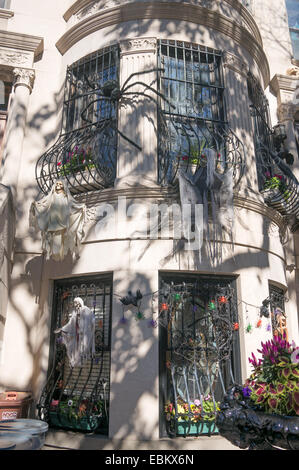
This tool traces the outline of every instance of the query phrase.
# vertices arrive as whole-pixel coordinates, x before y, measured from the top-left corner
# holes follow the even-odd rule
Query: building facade
[[[101,407],[102,431],[113,438],[155,439],[176,432],[165,419],[164,409],[176,390],[182,399],[221,394],[231,380],[231,375],[241,383],[250,373],[249,356],[266,340],[285,331],[289,340],[298,343],[299,175],[298,142],[299,103],[297,95],[299,70],[291,33],[295,29],[294,10],[299,16],[299,2],[292,2],[292,20],[290,24],[285,0],[218,1],[68,0],[13,0],[1,3],[0,15],[1,143],[0,334],[0,389],[32,390],[39,415],[57,425],[57,408],[63,401],[78,415],[84,404],[92,418],[98,416],[93,407]],[[28,226],[31,204],[51,194],[56,180],[61,178],[71,199],[86,207],[83,238],[78,257],[69,252],[61,260],[48,258],[43,250],[40,231]],[[71,367],[59,334],[53,332],[67,323],[75,296],[82,298],[95,317],[95,353],[81,366]],[[174,210],[191,201],[194,187],[199,188],[201,222],[206,222],[201,238],[191,248],[186,231],[175,232]],[[197,344],[197,365],[203,376],[195,380],[190,371],[190,341]],[[170,225],[163,224],[163,217],[171,207]],[[224,364],[212,354],[220,350]]]

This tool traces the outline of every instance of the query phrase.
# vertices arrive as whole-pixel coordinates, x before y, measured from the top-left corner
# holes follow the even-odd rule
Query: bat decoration
[[[122,304],[127,306],[130,305],[138,306],[138,300],[139,302],[142,298],[143,297],[140,290],[137,290],[135,297],[130,290],[129,292],[128,290],[128,295],[124,297],[123,297],[119,300],[123,303]]]

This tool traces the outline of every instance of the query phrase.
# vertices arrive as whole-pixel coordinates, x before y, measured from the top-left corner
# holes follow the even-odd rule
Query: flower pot
[[[176,427],[176,434],[180,436],[184,436],[199,435],[205,434],[218,433],[218,430],[216,426],[214,421],[201,421],[197,422],[177,422]]]
[[[49,414],[50,419],[49,422],[50,426],[75,430],[84,431],[93,431],[97,430],[100,426],[104,424],[103,422],[103,418],[98,416],[91,416],[88,418],[85,416],[81,418],[69,417],[64,413],[59,413],[55,411],[50,411]]]

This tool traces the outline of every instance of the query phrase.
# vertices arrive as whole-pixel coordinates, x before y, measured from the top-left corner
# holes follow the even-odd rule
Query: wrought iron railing
[[[299,184],[297,179],[290,168],[294,157],[282,146],[283,142],[286,138],[286,134],[276,133],[274,128],[272,128],[268,101],[257,79],[249,72],[247,81],[249,98],[251,102],[250,110],[253,122],[254,140],[256,163],[258,186],[264,197],[265,202],[283,215],[294,219],[291,225],[295,226],[299,217]]]
[[[108,434],[109,414],[110,374],[110,325],[112,289],[110,278],[92,277],[93,278],[72,279],[55,282],[54,293],[54,309],[51,330],[50,355],[48,377],[37,406],[40,419],[48,422],[51,426],[56,427],[84,431],[95,431],[104,434]],[[59,334],[54,335],[53,331],[67,323],[73,307],[73,301],[74,297],[80,297],[84,300],[84,304],[92,310],[95,321],[95,354],[93,358],[86,360],[82,366],[71,367],[66,349]]]
[[[259,188],[263,195],[266,203],[271,207],[275,209],[283,215],[294,219],[292,223],[299,219],[299,183],[288,164],[281,157],[281,153],[277,151],[275,143],[275,135],[273,131],[264,120],[257,109],[251,105],[251,114],[253,119],[254,131],[254,140],[257,172]]]
[[[113,185],[116,173],[116,135],[115,131],[111,126],[111,120],[107,119],[84,127],[60,136],[55,144],[44,154],[39,159],[36,165],[36,179],[39,187],[43,193],[47,194],[57,179],[61,179],[66,180],[70,190],[73,194],[101,189],[109,187]]]
[[[215,420],[218,410],[218,403],[223,397],[228,387],[240,377],[238,368],[239,360],[238,317],[234,279],[218,279],[202,276],[178,276],[164,275],[160,293],[160,355],[163,362],[161,366],[161,380],[160,387],[163,410],[163,423],[169,435],[193,435],[217,432]]]
[[[81,59],[67,69],[61,134],[55,144],[39,158],[36,167],[36,176],[37,182],[42,192],[47,195],[55,180],[60,179],[66,180],[71,193],[87,192],[112,186],[116,175],[117,131],[117,102],[99,92],[104,85],[112,82],[117,84],[119,80],[119,55],[118,46],[112,46],[100,50]]]
[[[165,185],[174,183],[177,177],[178,171],[190,171],[194,174],[199,170],[207,166],[207,157],[206,150],[211,149],[215,151],[215,172],[221,175],[225,174],[228,170],[232,170],[234,185],[236,187],[240,181],[245,169],[245,153],[243,143],[229,127],[225,122],[217,122],[201,119],[175,116],[165,119],[165,115],[161,113],[160,115],[159,130],[160,128],[158,154],[159,162],[158,179],[160,184]]]

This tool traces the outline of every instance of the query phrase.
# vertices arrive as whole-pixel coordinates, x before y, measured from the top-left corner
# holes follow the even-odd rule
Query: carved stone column
[[[246,173],[240,183],[242,188],[247,190],[249,186],[254,192],[258,192],[256,171],[253,135],[253,128],[250,113],[250,104],[248,94],[247,81],[248,67],[245,62],[235,55],[229,52],[225,52],[223,59],[225,90],[226,112],[229,125],[232,130],[242,142],[244,146],[246,157]]]
[[[119,110],[119,128],[122,133],[134,142],[140,146],[141,151],[123,138],[119,136],[118,149],[118,162],[117,177],[115,183],[115,187],[140,186],[155,186],[157,182],[157,126],[156,105],[151,99],[137,94],[132,94],[121,100]],[[134,74],[127,84],[140,83],[127,90],[131,92],[144,92],[148,95],[155,97],[153,92],[146,90],[146,85],[151,85],[156,89],[156,72],[147,72],[156,68],[157,64],[157,43],[156,38],[137,38],[121,41],[120,46],[121,50],[120,69],[120,86],[122,86],[129,77]]]
[[[278,122],[284,124],[286,128],[287,139],[284,143],[284,146],[292,153],[295,158],[295,163],[292,169],[298,179],[299,175],[299,169],[297,153],[296,139],[294,129],[294,124],[295,114],[299,112],[299,101],[298,97],[299,79],[299,68],[294,66],[288,69],[285,75],[279,74],[274,76],[270,83],[271,90],[277,98],[277,114]]]
[[[34,69],[16,68],[13,71],[14,82],[13,80],[13,91],[8,116],[4,153],[1,171],[1,182],[12,190],[14,196],[16,192],[20,168],[23,144],[26,122],[29,99],[33,86],[35,74]]]

